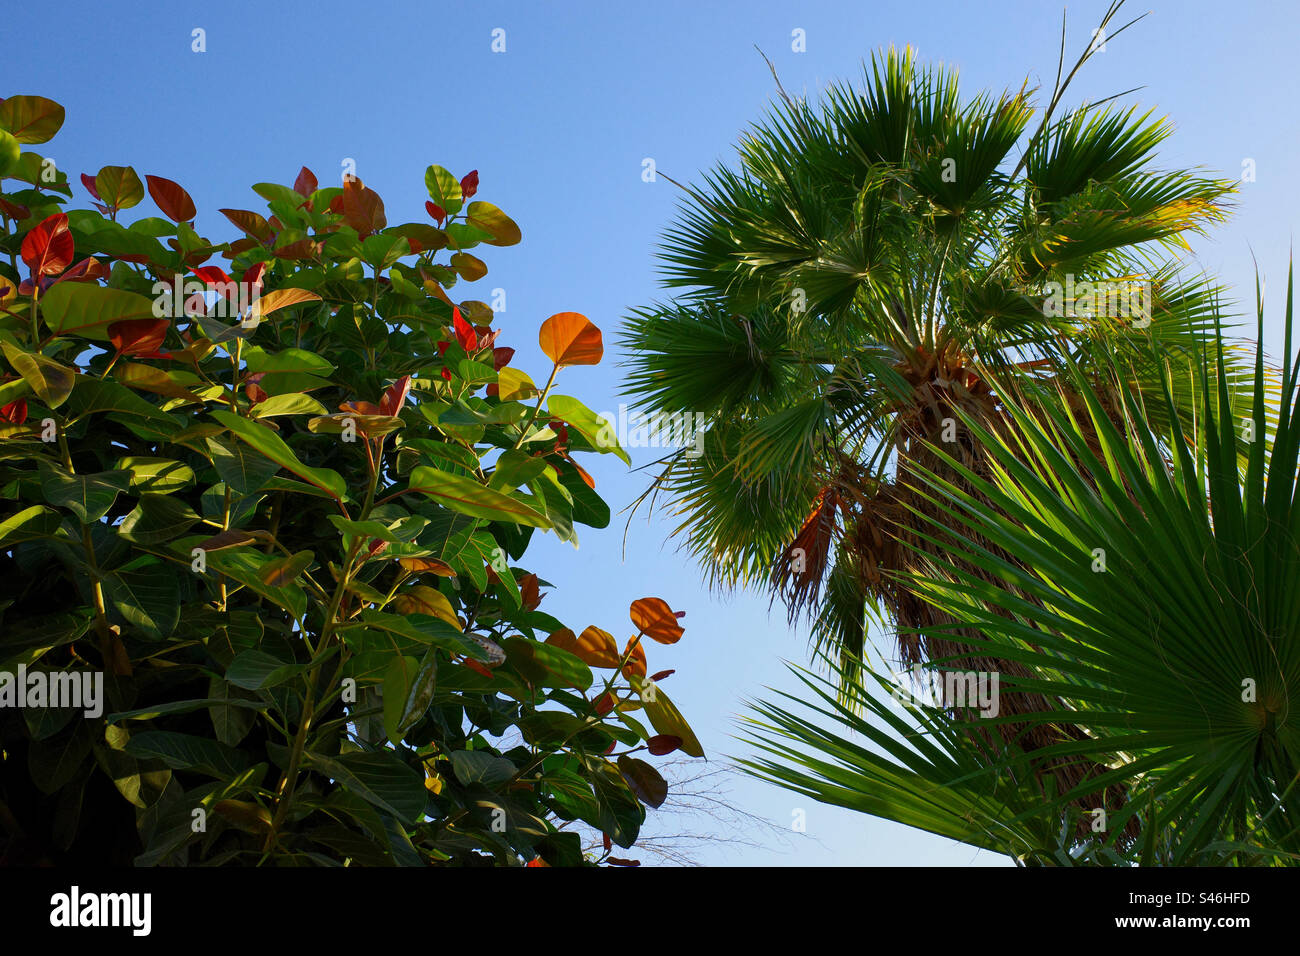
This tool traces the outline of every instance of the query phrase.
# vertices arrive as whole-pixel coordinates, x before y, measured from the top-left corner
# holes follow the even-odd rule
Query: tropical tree
[[[662,258],[667,286],[683,290],[677,298],[634,312],[623,333],[631,364],[627,388],[649,413],[702,412],[709,422],[702,455],[670,454],[649,491],[680,518],[676,531],[721,587],[766,582],[786,601],[792,621],[806,612],[816,648],[837,660],[845,695],[858,677],[868,623],[875,618],[894,625],[903,661],[963,658],[973,670],[1001,670],[1016,664],[981,658],[936,626],[952,622],[896,578],[945,552],[916,532],[912,515],[938,513],[912,486],[920,471],[948,468],[935,449],[943,448],[976,475],[987,476],[986,452],[967,420],[994,434],[1009,429],[1004,390],[1026,382],[1054,382],[1074,406],[1082,400],[1066,367],[1099,384],[1116,359],[1137,395],[1159,395],[1164,362],[1189,362],[1213,331],[1215,287],[1183,273],[1177,255],[1189,237],[1221,219],[1232,184],[1191,170],[1157,170],[1155,149],[1172,132],[1168,121],[1106,101],[1059,111],[1070,79],[1097,51],[1091,43],[1040,109],[1029,87],[962,99],[955,71],[920,65],[910,49],[873,57],[861,89],[833,84],[818,105],[784,96],[739,145],[739,169],[719,166],[686,191],[680,219],[667,231]],[[1188,426],[1200,400],[1195,378],[1178,382],[1171,411]],[[1249,369],[1230,351],[1224,361],[1231,400],[1241,410]],[[1053,708],[1030,695],[1011,705],[1029,710]],[[1116,394],[1101,397],[1113,417],[1119,413]],[[1098,27],[1109,31],[1116,3]],[[1057,739],[1040,728],[1035,744]]]
[[[540,323],[539,346],[553,364],[543,389],[514,364],[487,304],[462,291],[489,269],[475,253],[520,242],[520,227],[478,193],[480,176],[428,166],[420,220],[390,224],[382,197],[354,177],[325,186],[305,167],[291,184],[257,183],[266,211],[221,209],[240,235],[214,243],[197,232],[195,202],[177,182],[114,165],[80,177],[94,208],[74,208],[68,175],[32,149],[59,132],[65,109],[44,96],[14,95],[0,107],[0,508],[0,863],[179,865],[626,865],[648,810],[664,804],[668,786],[645,754],[704,754],[685,720],[648,673],[647,643],[675,644],[684,629],[662,598],[637,599],[629,610],[635,632],[624,645],[594,623],[575,633],[541,607],[550,585],[523,561],[537,530],[577,544],[575,525],[605,528],[611,515],[578,457],[624,451],[597,438],[597,417],[578,398],[554,393],[556,379],[603,360],[602,332],[581,314],[563,311]],[[161,215],[123,221],[147,194]],[[600,835],[584,848],[579,823]],[[48,688],[84,688],[76,699]]]
[[[748,725],[761,754],[746,763],[754,773],[805,794],[1002,852],[1026,863],[1293,864],[1300,859],[1300,720],[1289,705],[1300,690],[1300,501],[1300,417],[1296,403],[1300,357],[1291,362],[1292,298],[1287,285],[1286,354],[1275,433],[1266,398],[1275,391],[1256,353],[1249,415],[1231,412],[1223,361],[1194,368],[1202,398],[1193,432],[1182,431],[1171,368],[1161,397],[1146,402],[1117,368],[1110,392],[1092,388],[1082,370],[1070,376],[1076,409],[1058,382],[1006,405],[1017,429],[998,435],[967,415],[992,464],[988,479],[939,450],[947,468],[920,471],[916,491],[934,505],[936,517],[920,518],[923,536],[942,534],[961,561],[942,563],[920,554],[924,569],[899,584],[965,626],[957,639],[975,653],[1018,663],[1020,672],[1002,674],[1002,697],[1032,694],[1059,704],[1014,718],[1023,727],[1067,724],[1081,732],[1068,740],[1029,752],[1013,744],[993,753],[973,725],[943,708],[911,703],[906,714],[888,699],[898,687],[880,673],[856,693],[858,709],[840,705],[824,680],[804,675],[812,696],[798,707],[763,702]],[[1107,769],[1066,790],[1034,770],[1062,760]],[[1093,802],[1080,836],[1070,817],[1099,787],[1119,788],[1124,799],[1111,811]],[[1122,422],[1117,428],[1105,399],[1119,394]],[[1243,435],[1250,446],[1244,463],[1236,449]]]

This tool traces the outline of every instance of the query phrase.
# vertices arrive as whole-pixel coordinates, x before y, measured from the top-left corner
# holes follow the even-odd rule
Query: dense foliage
[[[796,791],[1009,855],[1028,865],[1293,865],[1300,860],[1300,734],[1288,701],[1300,691],[1300,495],[1300,412],[1288,290],[1286,355],[1276,420],[1267,407],[1277,391],[1257,350],[1247,417],[1227,416],[1229,383],[1216,353],[1195,371],[1204,399],[1195,429],[1185,433],[1173,413],[1172,387],[1152,414],[1120,378],[1114,379],[1126,415],[1118,428],[1082,374],[1074,382],[1085,403],[1078,411],[1047,395],[1010,403],[1018,438],[978,432],[996,467],[988,480],[949,460],[977,489],[973,494],[936,471],[926,472],[917,486],[939,509],[927,533],[947,527],[960,557],[990,573],[980,576],[937,561],[906,583],[917,597],[972,626],[971,651],[1018,662],[1025,676],[1002,675],[1010,692],[1030,689],[1060,703],[1055,709],[1016,717],[1023,726],[1069,725],[1083,731],[1070,741],[1028,752],[1015,746],[992,754],[975,726],[928,702],[895,703],[900,685],[876,672],[855,695],[862,715],[837,703],[823,681],[806,674],[807,700],[761,703],[751,721],[755,772]],[[1059,760],[1105,767],[1103,775],[1060,790],[1034,771]],[[1124,799],[1108,813],[1093,795],[1100,785],[1120,789]],[[870,753],[854,740],[860,733],[880,748]],[[1243,437],[1251,448],[1244,464],[1236,451]],[[852,732],[826,731],[826,717]]]
[[[95,208],[71,208],[67,174],[26,146],[47,142],[63,124],[63,107],[36,95],[0,100],[0,255],[0,562],[0,680],[11,695],[60,675],[104,675],[104,707],[0,706],[0,851],[8,862],[364,864],[631,862],[609,855],[634,844],[647,809],[663,802],[667,784],[640,752],[703,755],[695,735],[649,673],[644,638],[668,645],[682,637],[677,615],[657,597],[632,603],[635,634],[622,647],[599,626],[576,633],[539,608],[547,582],[519,564],[537,528],[576,542],[574,524],[604,528],[610,513],[575,454],[623,453],[580,400],[551,391],[559,370],[602,360],[601,332],[581,314],[563,311],[541,324],[540,346],[554,364],[544,388],[512,365],[486,302],[450,298],[452,287],[483,278],[488,268],[470,249],[519,243],[517,224],[477,194],[479,175],[427,168],[428,221],[388,225],[382,198],[354,177],[323,187],[305,167],[292,185],[256,184],[269,212],[221,209],[242,237],[216,244],[194,230],[195,203],[177,182],[110,165],[80,179]],[[163,215],[120,221],[147,193]],[[605,836],[586,853],[576,821]]]

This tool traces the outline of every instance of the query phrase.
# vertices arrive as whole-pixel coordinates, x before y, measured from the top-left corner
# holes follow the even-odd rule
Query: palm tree
[[[1015,718],[1023,726],[1066,724],[1080,731],[1069,740],[1028,752],[1014,745],[991,755],[971,725],[938,708],[912,707],[910,721],[881,694],[855,688],[859,708],[841,706],[820,679],[805,676],[812,694],[799,713],[782,704],[760,703],[748,726],[761,755],[745,763],[755,774],[810,796],[1003,852],[1027,863],[1293,864],[1300,859],[1300,712],[1290,706],[1300,695],[1300,407],[1296,403],[1300,357],[1291,365],[1292,298],[1288,282],[1285,363],[1276,417],[1265,400],[1274,390],[1256,353],[1248,416],[1234,416],[1220,348],[1194,372],[1202,398],[1194,430],[1185,432],[1179,420],[1172,368],[1161,397],[1146,403],[1118,368],[1108,390],[1095,389],[1078,369],[1070,377],[1079,406],[1043,393],[1007,401],[1014,432],[998,435],[966,416],[991,463],[989,479],[939,451],[948,468],[920,471],[916,490],[937,509],[922,535],[944,534],[960,560],[941,564],[922,554],[923,571],[905,583],[914,596],[964,624],[970,652],[1018,663],[1022,676],[1003,674],[1002,694],[1030,693],[1057,705]],[[1119,788],[1124,798],[1102,826],[1068,827],[1070,806],[1102,787]],[[1036,770],[1062,760],[1107,769],[1074,787],[1054,791]],[[824,726],[828,717],[876,746],[871,750]],[[1251,438],[1244,464],[1237,453],[1241,433]],[[1121,426],[1105,402],[1119,394]],[[893,691],[882,674],[870,683]]]
[[[911,485],[920,471],[937,470],[968,487],[934,452],[941,446],[977,476],[988,476],[985,452],[966,420],[998,435],[1010,427],[1003,391],[1026,382],[1055,382],[1077,403],[1067,364],[1092,381],[1118,357],[1138,395],[1159,394],[1160,372],[1169,357],[1186,362],[1214,331],[1216,288],[1181,274],[1176,254],[1193,234],[1221,219],[1232,184],[1190,171],[1153,169],[1154,150],[1172,131],[1166,121],[1103,101],[1056,114],[1070,77],[1095,53],[1091,46],[1054,90],[1031,133],[1035,98],[1029,88],[962,100],[954,71],[919,65],[910,49],[873,58],[861,89],[832,85],[818,107],[785,95],[739,145],[740,169],[719,166],[686,192],[679,220],[667,233],[662,258],[667,286],[683,290],[675,300],[635,311],[624,329],[629,391],[648,414],[702,411],[709,423],[702,455],[670,454],[646,495],[662,500],[681,519],[676,531],[718,586],[769,583],[795,618],[807,614],[816,650],[837,661],[842,701],[852,701],[870,620],[892,623],[904,662],[943,659],[977,670],[1016,669],[1016,664],[973,655],[961,632],[939,632],[951,619],[901,585],[896,573],[917,571],[925,559],[944,561],[947,544],[917,534],[912,516],[938,513]],[[1098,288],[1149,294],[1147,309],[1094,308]],[[1180,384],[1173,410],[1188,425],[1200,398],[1195,381]],[[1249,373],[1230,352],[1224,366],[1236,408]],[[1052,709],[1052,702],[1028,694],[1014,703],[1027,711]],[[1058,743],[1057,732],[1038,727],[1031,745]],[[1104,31],[1120,7],[1114,4],[1100,24]]]

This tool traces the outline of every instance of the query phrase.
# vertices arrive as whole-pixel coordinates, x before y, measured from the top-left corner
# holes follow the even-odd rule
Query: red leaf
[[[204,266],[192,269],[193,274],[205,283],[211,285],[224,284],[232,282],[231,278],[219,267],[215,266]]]
[[[20,424],[24,423],[27,417],[27,404],[25,398],[16,400],[0,408],[0,420],[15,424]]]
[[[0,195],[0,207],[10,218],[20,221],[28,218],[31,214],[28,207],[10,201]]]
[[[525,864],[525,867],[550,867],[539,855]]]
[[[642,863],[638,860],[620,858],[616,858],[611,856],[606,859],[606,863],[611,866],[628,867],[639,867]]]
[[[245,383],[244,388],[245,393],[250,402],[250,407],[260,403],[266,400],[268,395],[260,386],[255,383],[250,381]]]
[[[195,204],[187,191],[173,181],[157,176],[145,175],[149,194],[159,208],[167,217],[175,222],[187,222],[193,220],[196,214]]]
[[[472,328],[462,317],[458,308],[453,310],[453,321],[455,334],[458,341],[467,354],[473,354],[477,349],[477,338]]]
[[[487,397],[499,397],[500,392],[498,383],[488,384],[486,391]]]
[[[273,250],[276,257],[281,259],[294,260],[315,259],[319,251],[318,243],[306,238],[279,247]]]
[[[341,198],[341,210],[345,223],[353,228],[362,239],[383,229],[387,224],[383,201],[377,193],[363,184],[361,180],[351,176],[345,181]]]
[[[606,692],[601,695],[595,703],[594,711],[599,716],[603,716],[611,711],[616,706],[617,700],[612,694]]]
[[[295,180],[293,190],[308,199],[314,191],[318,188],[318,182],[317,178],[308,168],[304,166],[300,170]]]
[[[493,676],[490,670],[478,662],[470,659],[463,660],[464,666],[484,677],[491,678]]]
[[[243,278],[243,282],[250,287],[250,297],[255,297],[259,295],[264,281],[265,262],[258,262],[245,271]]]
[[[436,344],[437,349],[440,357],[444,356],[451,343],[449,341],[439,340]]]
[[[452,377],[451,373],[448,369],[444,367],[441,371],[441,377],[446,381],[451,381]]]
[[[447,215],[445,211],[439,206],[431,201],[426,201],[425,206],[426,210],[431,217],[441,226],[445,220]]]
[[[33,276],[56,275],[62,272],[71,264],[74,254],[74,240],[68,228],[67,214],[55,213],[32,228],[25,237],[21,246],[21,256],[31,270]]]
[[[661,756],[672,752],[680,747],[682,742],[681,738],[673,735],[657,735],[647,740],[647,749],[652,755]]]
[[[476,194],[479,182],[478,170],[473,170],[460,180],[460,184],[463,198],[468,199]]]
[[[570,464],[574,467],[579,476],[588,487],[594,490],[595,486],[594,479],[579,465],[571,459],[568,459]]]
[[[409,374],[399,379],[386,389],[379,404],[380,414],[394,417],[403,406],[409,393],[411,376]]]
[[[89,174],[81,173],[81,180],[84,186],[95,200],[102,200],[97,190],[94,177],[87,175]]]
[[[370,540],[368,548],[367,559],[374,557],[386,550],[389,546],[389,542],[377,538]]]
[[[603,834],[602,833],[604,850],[608,853],[612,848],[612,842],[610,836],[607,833]]]
[[[121,321],[110,324],[107,331],[111,342],[120,354],[136,356],[156,352],[163,342],[170,325],[169,320],[165,318],[157,319],[138,319]]]
[[[674,673],[675,673],[675,669],[669,669],[655,673],[650,679],[655,682],[664,679]]]
[[[515,353],[514,348],[504,347],[498,347],[493,349],[494,355],[494,370],[499,372],[503,368],[508,366]]]

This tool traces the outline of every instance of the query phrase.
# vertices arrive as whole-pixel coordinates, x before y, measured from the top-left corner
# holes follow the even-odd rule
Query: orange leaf
[[[274,290],[260,297],[253,303],[252,314],[258,318],[284,308],[310,301],[321,301],[321,297],[317,294],[306,289],[294,288],[287,288]]]
[[[528,573],[520,582],[521,601],[526,609],[531,610],[536,609],[541,600],[539,589],[539,579],[535,573]]]
[[[562,312],[552,316],[543,323],[539,333],[539,343],[543,352],[558,366],[583,365],[598,365],[603,356],[603,344],[600,330],[584,315],[574,312]]]
[[[659,598],[646,597],[633,602],[630,609],[631,620],[638,629],[647,636],[660,643],[667,644],[677,643],[685,629],[678,624],[676,616],[667,603]]]
[[[628,662],[623,669],[624,675],[630,678],[634,676],[645,678],[648,671],[645,650],[638,637],[629,638],[628,646],[625,650],[625,655],[630,648],[631,654]]]
[[[132,356],[143,355],[156,352],[163,342],[170,325],[168,318],[158,319],[133,319],[112,323],[107,330],[110,340],[119,353]]]
[[[594,626],[588,626],[579,637],[575,637],[572,631],[566,628],[552,634],[547,638],[546,643],[571,653],[590,666],[612,668],[618,667],[620,658],[614,638],[607,632]]]
[[[445,577],[456,577],[456,573],[448,563],[435,558],[420,557],[416,558],[399,558],[399,564],[408,571],[417,572],[426,572]]]

